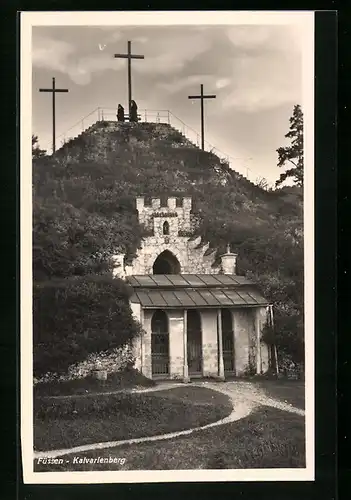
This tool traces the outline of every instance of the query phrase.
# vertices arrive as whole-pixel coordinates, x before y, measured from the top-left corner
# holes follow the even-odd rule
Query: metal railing
[[[156,123],[163,123],[171,126],[184,135],[190,142],[199,147],[201,143],[201,137],[199,133],[174,114],[169,110],[160,110],[138,109],[138,113],[141,122]],[[57,143],[61,142],[61,146],[65,144],[68,140],[72,139],[88,129],[97,122],[104,121],[117,121],[117,110],[113,108],[102,107],[98,107],[82,118],[76,123],[57,137]],[[245,158],[233,157],[223,152],[205,140],[205,150],[212,153],[218,157],[232,169],[236,171],[251,182],[257,184],[260,180],[258,176],[247,166],[247,162],[252,160],[252,158]]]

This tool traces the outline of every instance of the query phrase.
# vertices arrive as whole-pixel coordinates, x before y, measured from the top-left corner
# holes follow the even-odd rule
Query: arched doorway
[[[232,320],[232,314],[230,310],[226,309],[222,309],[221,313],[222,321],[222,329],[223,349],[223,353],[224,371],[227,373],[233,373],[235,368],[234,365],[234,336]]]
[[[202,376],[202,337],[201,318],[199,312],[195,310],[188,310],[187,315],[187,347],[188,369],[189,376]]]
[[[165,250],[157,257],[154,263],[153,268],[153,274],[180,274],[181,270],[179,261],[173,253],[167,250]]]
[[[168,319],[167,315],[164,311],[160,310],[154,313],[151,322],[151,346],[152,368],[152,376],[164,376],[169,374],[169,336]]]

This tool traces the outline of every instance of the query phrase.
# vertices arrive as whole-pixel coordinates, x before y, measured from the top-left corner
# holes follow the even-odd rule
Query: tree
[[[34,375],[39,377],[48,372],[65,373],[70,365],[77,363],[86,359],[89,354],[106,351],[126,345],[134,338],[140,334],[140,325],[133,318],[128,300],[132,291],[124,282],[107,273],[103,275],[91,275],[71,277],[63,279],[53,279],[39,283],[34,283],[33,292],[33,341],[34,345],[33,360]]]
[[[276,182],[276,187],[281,184],[289,177],[293,178],[294,183],[302,188],[303,182],[303,168],[304,164],[303,155],[303,114],[300,105],[294,105],[293,113],[289,120],[290,122],[290,127],[289,132],[284,136],[291,140],[291,145],[286,147],[281,147],[277,149],[278,157],[278,167],[286,167],[287,162],[294,165],[279,176],[281,177]]]
[[[42,157],[46,155],[46,150],[43,150],[39,147],[38,136],[32,135],[32,159],[34,159]]]

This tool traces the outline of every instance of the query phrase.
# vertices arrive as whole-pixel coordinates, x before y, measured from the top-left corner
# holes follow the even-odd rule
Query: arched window
[[[151,344],[152,366],[152,376],[163,376],[169,374],[169,337],[168,318],[166,312],[159,310],[154,313],[151,322]]]
[[[234,334],[233,329],[232,314],[229,309],[222,309],[221,313],[222,325],[222,343],[224,367],[224,371],[228,373],[234,372],[235,357],[234,354]]]
[[[153,274],[181,274],[181,269],[180,264],[178,260],[172,252],[165,250],[157,257],[154,263],[153,268]]]
[[[198,375],[202,373],[202,338],[201,319],[200,314],[197,310],[193,310],[189,309],[187,315],[187,353],[188,367],[189,375]]]
[[[151,322],[151,326],[152,332],[156,334],[163,333],[168,333],[168,321],[167,314],[162,310],[158,310],[153,314]]]
[[[165,221],[163,224],[163,235],[169,235],[169,225],[168,221]]]

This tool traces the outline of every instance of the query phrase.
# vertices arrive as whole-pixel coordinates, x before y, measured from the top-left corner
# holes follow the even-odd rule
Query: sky
[[[289,119],[295,104],[302,104],[302,44],[301,33],[296,25],[132,26],[34,26],[32,33],[32,132],[39,137],[40,146],[50,151],[52,140],[52,103],[50,93],[39,93],[39,88],[50,88],[54,76],[57,87],[70,89],[68,93],[56,94],[56,147],[60,147],[62,139],[78,135],[85,128],[98,119],[97,111],[80,123],[81,119],[98,108],[104,108],[104,118],[115,119],[117,104],[121,103],[127,111],[127,60],[114,58],[114,53],[126,53],[128,40],[132,41],[132,53],[145,55],[145,60],[132,60],[132,96],[140,110],[171,110],[171,123],[181,126],[173,115],[189,126],[184,130],[191,140],[196,140],[190,128],[200,132],[200,103],[196,100],[189,100],[188,95],[199,94],[201,82],[206,94],[216,94],[216,98],[205,101],[205,139],[222,154],[230,156],[231,166],[253,180],[265,178],[272,184],[280,175],[281,169],[277,167],[277,148],[286,144],[285,136],[289,128]],[[149,112],[149,119],[157,115]],[[160,113],[161,120],[167,115]]]

